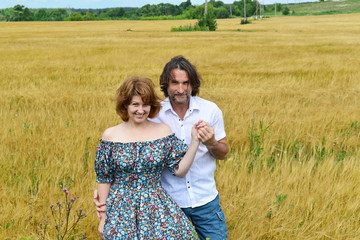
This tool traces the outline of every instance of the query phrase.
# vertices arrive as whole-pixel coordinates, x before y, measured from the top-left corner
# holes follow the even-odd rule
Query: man
[[[162,108],[158,116],[152,120],[154,121],[168,124],[177,137],[183,140],[189,145],[191,140],[191,127],[201,119],[201,126],[198,131],[201,142],[194,161],[190,169],[185,178],[179,178],[172,175],[167,169],[163,172],[161,180],[163,187],[177,203],[191,220],[200,239],[222,240],[227,238],[227,231],[224,214],[219,203],[219,198],[214,178],[214,172],[216,167],[216,163],[215,159],[226,159],[228,150],[222,112],[214,103],[195,96],[199,93],[200,81],[201,78],[196,69],[188,60],[181,56],[178,56],[173,58],[166,64],[160,77],[160,86],[162,91],[167,98],[162,102]],[[104,205],[99,203],[97,199],[97,194],[95,191],[94,196],[94,201],[98,208]]]

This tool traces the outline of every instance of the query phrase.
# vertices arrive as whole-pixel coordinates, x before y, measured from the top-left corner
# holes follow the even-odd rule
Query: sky
[[[147,4],[170,3],[174,5],[178,5],[187,0],[175,0],[171,1],[165,0],[152,0],[148,1],[142,0],[0,0],[0,9],[12,7],[18,4],[23,5],[29,8],[86,8],[99,8],[122,7],[141,7]],[[306,0],[259,0],[260,3],[264,4],[268,4],[276,2],[281,3],[287,3],[302,2]],[[199,5],[203,4],[206,0],[191,0],[192,5]],[[222,0],[226,4],[232,3],[236,0]]]

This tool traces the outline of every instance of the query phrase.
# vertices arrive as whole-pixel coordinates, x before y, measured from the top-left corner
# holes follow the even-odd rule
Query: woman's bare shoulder
[[[117,137],[119,132],[120,132],[122,127],[123,127],[122,124],[120,124],[109,128],[105,130],[102,136],[102,140],[107,141],[112,141]]]
[[[172,134],[173,132],[169,126],[167,124],[163,123],[154,123],[154,127],[153,129],[159,134],[159,138],[167,136]]]

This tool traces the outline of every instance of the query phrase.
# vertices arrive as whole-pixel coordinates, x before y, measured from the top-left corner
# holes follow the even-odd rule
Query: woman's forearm
[[[99,197],[99,202],[101,203],[105,203],[107,198],[108,198],[109,193],[111,184],[109,183],[98,183],[98,187],[97,189]],[[102,219],[106,216],[106,212],[100,212],[101,218]]]
[[[187,152],[186,153],[182,159],[179,164],[179,166],[175,173],[175,175],[182,178],[185,177],[193,162],[197,151],[200,143],[198,140],[192,140]]]

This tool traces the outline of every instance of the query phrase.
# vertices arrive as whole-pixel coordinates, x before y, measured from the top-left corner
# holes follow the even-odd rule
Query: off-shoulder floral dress
[[[120,239],[197,239],[194,233],[193,227],[189,220],[176,203],[167,193],[162,187],[160,181],[162,170],[167,167],[173,174],[178,166],[179,162],[187,151],[187,145],[173,134],[162,138],[151,141],[123,143],[100,140],[96,153],[95,162],[95,170],[97,177],[96,181],[99,183],[111,183],[109,195],[106,201],[107,212],[104,229],[104,238],[113,240]]]

